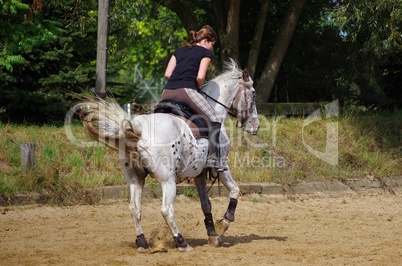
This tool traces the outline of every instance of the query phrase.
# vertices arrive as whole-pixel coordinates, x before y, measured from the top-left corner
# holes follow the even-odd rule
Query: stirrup
[[[213,168],[218,172],[223,172],[228,170],[228,167],[225,159],[221,158],[208,158],[206,163],[206,167],[209,168]]]

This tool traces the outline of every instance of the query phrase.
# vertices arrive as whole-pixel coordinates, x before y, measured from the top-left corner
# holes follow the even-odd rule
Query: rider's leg
[[[211,122],[210,124],[209,139],[209,153],[207,161],[207,167],[211,168],[215,168],[216,171],[221,172],[228,170],[225,157],[224,158],[221,154],[220,145],[220,139],[221,123],[217,122]]]
[[[209,154],[207,162],[207,167],[214,168],[218,171],[225,171],[228,169],[227,166],[226,161],[224,156],[221,156],[220,147],[220,141],[221,123],[219,122],[221,119],[216,111],[213,109],[204,96],[197,91],[193,89],[183,88],[172,90],[164,90],[162,97],[164,99],[173,99],[182,101],[187,103],[190,107],[197,115],[205,117],[209,121],[211,121],[209,131]]]

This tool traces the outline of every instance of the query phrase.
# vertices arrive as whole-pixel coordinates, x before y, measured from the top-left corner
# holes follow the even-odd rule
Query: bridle
[[[238,116],[240,112],[241,121],[242,125],[247,121],[250,115],[250,110],[246,108],[247,109],[241,110],[243,109],[238,110],[237,115]],[[245,104],[247,107],[249,103],[249,98],[247,94],[247,89],[244,85],[243,89],[243,92]],[[235,105],[241,96],[240,95],[242,91],[242,90],[238,90],[234,98],[232,106],[233,105]],[[244,112],[244,117],[243,115]],[[232,108],[233,110],[233,107]]]

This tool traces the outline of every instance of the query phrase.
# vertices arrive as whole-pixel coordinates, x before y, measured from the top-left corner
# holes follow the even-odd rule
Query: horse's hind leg
[[[220,173],[220,181],[228,188],[230,201],[227,209],[223,217],[217,220],[216,225],[215,223],[216,229],[219,235],[223,235],[229,227],[231,221],[232,223],[235,219],[235,212],[237,205],[237,200],[240,195],[240,190],[238,186],[233,179],[230,173],[230,170]]]
[[[137,236],[136,241],[137,250],[140,252],[148,252],[149,250],[149,246],[147,241],[143,233],[141,221],[141,216],[142,212],[141,205],[141,199],[144,183],[145,178],[139,183],[130,184],[130,199],[129,208],[133,221],[135,225],[136,233]]]
[[[125,178],[129,185],[130,195],[129,210],[131,214],[132,219],[135,226],[136,234],[137,238],[136,239],[137,250],[140,252],[149,252],[149,246],[147,241],[143,233],[141,221],[141,212],[142,214],[141,205],[141,200],[146,174],[135,174],[132,168],[130,167],[128,162],[124,160],[121,161],[123,167],[124,173]]]
[[[167,224],[171,230],[175,244],[176,248],[180,251],[192,251],[192,246],[188,245],[186,241],[181,234],[175,221],[174,214],[174,202],[176,195],[176,186],[175,179],[171,179],[173,180],[163,182],[161,183],[162,191],[162,205],[161,212]]]
[[[200,175],[195,178],[195,182],[200,199],[202,211],[203,211],[205,217],[204,222],[207,230],[207,234],[209,238],[208,242],[212,245],[216,246],[220,246],[222,245],[222,241],[218,234],[216,233],[211,211],[212,209],[211,203],[206,189],[206,171],[204,170]]]

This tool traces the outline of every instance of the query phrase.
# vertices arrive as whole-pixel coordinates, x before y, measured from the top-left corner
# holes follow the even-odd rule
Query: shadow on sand
[[[264,240],[271,241],[287,241],[287,237],[275,236],[261,236],[254,234],[249,235],[235,236],[221,236],[223,243],[223,247],[229,247],[237,245],[237,244],[250,243],[254,241],[259,241]],[[194,238],[186,238],[187,243],[193,248],[208,245],[208,239],[207,235],[204,239]],[[128,246],[132,248],[137,248],[135,242],[124,242],[121,246]],[[168,242],[167,247],[169,249],[174,249],[173,239],[171,242],[169,236],[169,239],[163,239]]]
[[[275,236],[261,236],[254,234],[249,234],[251,235],[233,236],[223,236],[221,237],[223,242],[223,247],[229,247],[244,243],[250,243],[253,241],[267,240],[282,241],[287,241],[287,237]],[[190,238],[186,239],[189,244],[193,247],[205,245],[209,245],[208,244],[207,236],[205,239],[198,239]]]

